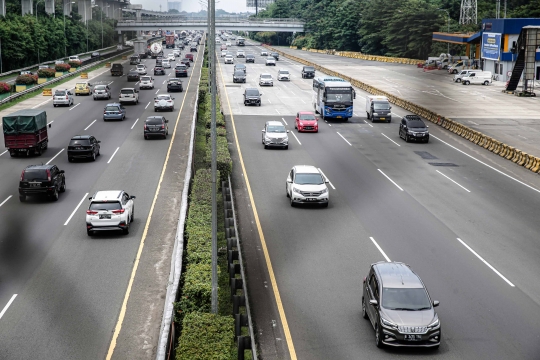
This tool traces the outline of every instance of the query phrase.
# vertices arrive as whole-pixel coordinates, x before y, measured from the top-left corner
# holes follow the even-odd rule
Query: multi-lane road
[[[247,64],[247,84],[232,84],[232,65],[220,64],[223,109],[231,128],[230,141],[233,145],[235,190],[240,214],[240,229],[248,264],[249,286],[262,359],[344,359],[405,357],[414,358],[422,356],[449,359],[537,359],[540,352],[538,333],[540,321],[540,275],[537,210],[540,199],[540,179],[535,175],[436,126],[430,127],[430,143],[405,143],[398,135],[399,120],[408,112],[394,106],[393,123],[371,123],[366,120],[364,105],[366,94],[357,89],[353,118],[346,122],[320,121],[319,133],[298,133],[294,128],[295,114],[301,110],[312,110],[312,80],[300,78],[301,65],[282,57],[275,67],[266,67],[258,46],[245,46],[245,51],[256,55],[256,64]],[[362,282],[371,263],[388,260],[405,262],[421,276],[433,299],[442,302],[437,311],[442,324],[443,340],[439,350],[377,349],[371,324],[361,317]],[[330,204],[328,208],[308,207],[291,207],[285,193],[285,179],[292,166],[301,164],[316,165],[330,180]],[[289,131],[289,150],[265,150],[261,142],[261,130],[267,120],[281,121]],[[242,94],[245,87],[260,88],[257,77],[264,72],[274,75],[274,87],[263,88],[262,107],[244,107]],[[279,68],[291,71],[291,82],[277,82],[276,77]]]
[[[41,157],[12,158],[2,149],[0,157],[0,359],[97,359],[112,355],[110,344],[114,334],[122,351],[113,355],[118,359],[148,357],[146,343],[152,338],[150,352],[155,351],[167,281],[181,189],[175,182],[182,183],[185,166],[184,152],[189,140],[196,91],[202,56],[196,56],[196,61],[188,71],[189,77],[183,79],[184,93],[171,93],[175,99],[175,111],[168,113],[157,113],[169,120],[169,137],[165,140],[143,140],[144,119],[154,114],[153,101],[156,94],[166,93],[166,80],[174,76],[174,63],[165,76],[153,76],[154,59],[145,60],[150,75],[155,78],[155,89],[139,91],[139,105],[127,105],[127,118],[123,121],[103,121],[103,109],[107,103],[117,101],[121,87],[138,87],[137,83],[127,83],[126,76],[114,77],[106,72],[91,80],[91,84],[109,84],[113,97],[110,101],[77,96],[72,107],[54,107],[51,100],[37,107],[46,110],[50,124],[48,149]],[[85,217],[89,198],[96,190],[122,189],[135,196],[135,219],[129,235],[114,233],[88,237],[85,230]],[[67,189],[57,202],[32,197],[22,204],[18,198],[18,179],[25,166],[37,163],[52,163],[65,170]],[[101,156],[95,161],[68,162],[66,148],[71,137],[78,134],[91,134],[101,141]],[[129,290],[133,287],[136,294],[130,297],[125,318],[129,323],[118,336]],[[138,265],[145,272],[133,274],[134,265]],[[168,162],[173,162],[174,168],[164,172]],[[161,194],[165,199],[157,198],[160,187],[166,192]],[[124,62],[125,73],[133,67]],[[141,305],[129,311],[131,303]],[[155,220],[150,222],[149,217],[153,212]]]

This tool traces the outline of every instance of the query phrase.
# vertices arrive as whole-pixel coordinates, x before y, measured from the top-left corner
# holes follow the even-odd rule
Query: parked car
[[[246,88],[243,95],[244,99],[244,104],[245,106],[250,105],[254,105],[261,106],[261,97],[262,95],[257,88]]]
[[[272,75],[267,73],[262,73],[264,74],[260,74],[259,79],[259,85],[262,86],[273,86],[273,80]]]
[[[71,138],[67,151],[68,161],[71,162],[76,159],[90,159],[94,162],[100,154],[100,145],[101,141],[97,140],[94,136],[90,135],[78,135]]]
[[[328,180],[317,167],[306,165],[297,165],[292,168],[286,179],[286,195],[290,200],[291,207],[293,207],[297,204],[320,204],[324,207],[328,207],[329,201],[329,192],[327,186]]]
[[[58,89],[54,91],[53,100],[53,106],[55,107],[61,105],[65,105],[70,106],[75,103],[74,102],[74,97],[72,92],[68,89]]]
[[[296,114],[295,123],[295,128],[300,132],[318,132],[318,120],[314,113],[310,111],[300,111]]]
[[[95,232],[117,230],[121,231],[125,234],[129,233],[130,224],[134,219],[134,202],[135,196],[131,196],[122,190],[110,190],[108,191],[97,191],[93,196],[89,198],[90,202],[89,208],[86,212],[86,229],[89,236],[93,235]]]
[[[465,69],[467,70],[463,70],[453,76],[453,81],[456,82],[460,83],[462,81],[463,77],[467,76],[471,73],[476,71],[477,70],[469,69]]]
[[[286,130],[285,126],[281,122],[277,121],[267,121],[262,131],[262,143],[265,149],[272,147],[280,147],[288,150],[288,136],[289,130]]]
[[[462,84],[464,85],[475,84],[479,84],[488,85],[493,82],[492,81],[492,73],[489,71],[475,71],[468,74],[462,78]]]
[[[165,71],[163,67],[159,66],[155,66],[154,69],[154,75],[165,75]]]
[[[94,100],[101,99],[110,99],[111,97],[111,90],[108,85],[105,85],[101,84],[99,85],[95,85],[93,91],[93,98]]]
[[[60,170],[56,165],[50,164],[42,165],[29,165],[23,170],[20,178],[19,189],[19,199],[21,202],[25,202],[28,196],[47,196],[54,201],[57,201],[59,197],[59,193],[63,193],[66,189],[65,174],[64,170]]]
[[[127,76],[127,80],[128,82],[132,82],[134,81],[136,82],[140,80],[140,76],[137,70],[130,70]]]
[[[150,116],[145,120],[144,127],[144,139],[147,140],[151,137],[158,136],[166,138],[168,134],[168,121],[162,116]]]
[[[87,82],[80,82],[75,84],[75,94],[76,96],[81,95],[90,95],[91,93],[91,91],[90,86],[92,85]]]
[[[247,54],[246,57],[246,63],[255,63],[255,56],[252,54]]]
[[[159,111],[166,110],[173,111],[174,109],[174,98],[167,94],[161,94],[154,98],[154,111]]]
[[[439,301],[432,301],[424,284],[418,275],[405,263],[380,261],[371,265],[368,274],[363,280],[362,301],[362,318],[369,320],[375,332],[375,343],[377,347],[389,346],[416,347],[431,347],[438,348],[442,338],[441,323],[434,308],[439,306]]]
[[[276,66],[276,61],[274,57],[270,56],[266,58],[266,66]]]
[[[142,89],[154,89],[154,79],[150,76],[142,76],[140,80],[139,88]]]
[[[126,117],[126,110],[121,103],[110,103],[105,106],[104,110],[103,119],[104,121],[113,120],[124,120]]]
[[[139,75],[146,75],[147,73],[147,69],[146,65],[142,64],[138,64],[140,65],[137,65],[136,70],[137,71]]]
[[[138,90],[134,88],[124,88],[120,90],[119,101],[121,104],[126,102],[138,104],[139,100],[139,90]]]
[[[407,115],[402,118],[400,125],[399,134],[400,138],[403,138],[406,142],[413,141],[421,141],[426,143],[429,142],[429,134],[428,127],[420,117],[416,115]]]
[[[280,69],[278,72],[278,77],[277,75],[278,81],[290,81],[290,75],[289,71],[284,69]]]
[[[167,81],[167,92],[177,91],[182,92],[183,92],[183,85],[181,80],[177,78],[172,78]]]

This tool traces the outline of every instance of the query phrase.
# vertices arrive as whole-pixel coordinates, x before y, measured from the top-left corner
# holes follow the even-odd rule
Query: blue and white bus
[[[326,76],[320,76],[313,79],[313,88],[314,92],[312,101],[316,113],[320,113],[324,119],[347,119],[353,116],[353,100],[355,97],[355,92],[350,83],[338,77]]]

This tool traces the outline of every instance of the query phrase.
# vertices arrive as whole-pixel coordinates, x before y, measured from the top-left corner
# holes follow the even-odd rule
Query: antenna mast
[[[462,24],[477,24],[477,0],[462,0],[461,4],[460,17],[459,23]]]

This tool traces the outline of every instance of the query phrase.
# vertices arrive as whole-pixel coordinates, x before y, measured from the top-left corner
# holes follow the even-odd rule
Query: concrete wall
[[[92,7],[91,0],[78,0],[78,14],[81,15],[81,21],[84,22],[91,20],[92,20]]]
[[[4,16],[6,15],[5,8],[5,0],[0,0],[0,16]]]
[[[21,0],[22,11],[22,15],[29,14],[33,14],[33,1],[31,0]]]

